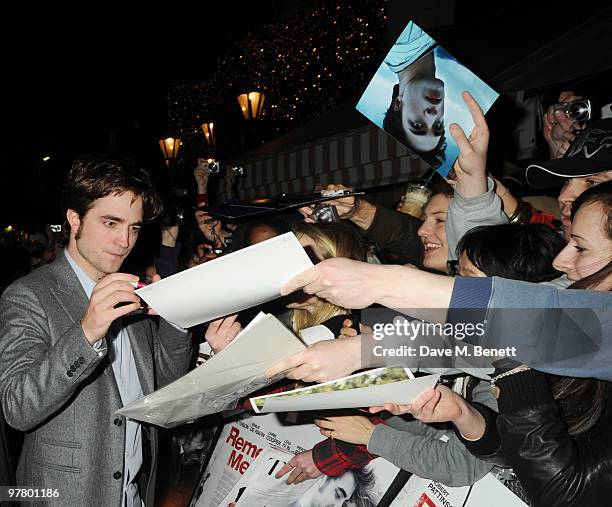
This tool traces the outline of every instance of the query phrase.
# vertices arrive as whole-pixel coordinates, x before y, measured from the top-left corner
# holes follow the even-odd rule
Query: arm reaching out
[[[281,290],[281,295],[287,295],[301,288],[308,294],[314,294],[332,303],[346,308],[361,309],[376,303],[395,309],[442,308],[448,308],[453,286],[453,278],[428,273],[407,266],[375,265],[343,258],[333,258],[325,260],[301,273],[285,284]]]

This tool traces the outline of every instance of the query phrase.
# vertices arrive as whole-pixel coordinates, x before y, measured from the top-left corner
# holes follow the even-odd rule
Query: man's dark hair
[[[376,477],[371,467],[367,466],[362,468],[353,470],[345,473],[352,473],[354,474],[357,486],[353,493],[345,503],[345,505],[353,505],[357,507],[375,507],[377,503],[374,497],[374,492],[376,485]]]
[[[497,276],[510,279],[533,282],[549,281],[558,277],[562,274],[553,268],[552,263],[557,254],[565,247],[565,243],[559,234],[546,225],[538,224],[517,225],[511,224],[503,224],[492,226],[480,226],[469,231],[460,241],[456,250],[458,257],[463,251],[474,265],[487,276]]]
[[[92,206],[95,200],[110,195],[120,195],[128,191],[143,199],[143,221],[151,221],[161,214],[162,208],[162,203],[146,171],[131,159],[117,159],[102,155],[97,156],[84,156],[76,159],[69,172],[63,188],[63,202],[64,210],[71,209],[78,213],[79,217],[83,218]]]
[[[383,121],[383,129],[400,142],[406,146],[408,150],[423,159],[434,168],[440,167],[446,160],[446,153],[447,143],[444,130],[436,147],[430,151],[421,151],[411,147],[405,133],[402,125],[401,110],[397,111],[394,110],[393,104],[399,93],[399,84],[395,84],[393,88],[391,105],[386,112]]]

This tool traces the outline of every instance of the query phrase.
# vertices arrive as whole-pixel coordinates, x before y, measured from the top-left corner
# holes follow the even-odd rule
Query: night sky
[[[2,142],[0,146],[0,169],[2,176],[0,195],[0,224],[56,221],[59,217],[56,199],[62,177],[76,154],[107,152],[113,146],[117,153],[133,156],[154,170],[163,170],[157,141],[168,125],[167,93],[171,82],[204,82],[219,57],[232,43],[243,38],[253,27],[285,20],[305,2],[266,0],[246,3],[215,2],[203,4],[202,12],[176,4],[156,8],[143,4],[139,13],[127,13],[124,6],[106,4],[80,11],[60,12],[56,8],[31,12],[8,12],[4,19],[1,94],[3,100]],[[560,32],[601,9],[602,2],[589,2],[568,12],[551,13],[551,5],[539,7],[530,2],[520,1],[502,3],[478,2],[454,2],[456,26],[432,29],[432,35],[440,37],[447,49],[476,71],[500,72],[507,63],[514,62]],[[483,33],[495,34],[497,40],[488,42],[478,36]],[[392,23],[391,36],[405,23]],[[409,2],[402,2],[403,15],[408,19],[406,13]],[[43,155],[52,156],[49,163],[40,162]]]

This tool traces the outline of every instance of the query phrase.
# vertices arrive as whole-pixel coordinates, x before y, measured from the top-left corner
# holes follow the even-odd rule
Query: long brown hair
[[[568,426],[569,434],[574,435],[579,435],[591,429],[600,419],[612,394],[612,383],[601,380],[551,376],[549,382],[554,397],[559,406],[561,414]],[[577,198],[572,208],[572,221],[580,207],[587,205],[599,205],[607,219],[604,223],[604,231],[608,238],[612,240],[612,181],[601,184],[586,191]],[[595,290],[612,277],[612,260],[600,270],[572,284],[568,289],[588,289]]]

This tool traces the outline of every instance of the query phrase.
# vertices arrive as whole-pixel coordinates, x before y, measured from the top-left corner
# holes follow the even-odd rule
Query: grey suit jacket
[[[19,460],[17,484],[39,488],[57,488],[60,496],[51,504],[66,506],[86,505],[121,506],[125,429],[124,419],[113,414],[122,405],[112,366],[106,356],[101,357],[87,342],[80,323],[88,304],[88,299],[79,281],[63,254],[51,264],[40,268],[15,282],[6,289],[0,300],[0,398],[7,422],[19,430],[26,432],[23,450]],[[192,354],[191,335],[178,330],[160,318],[158,325],[153,318],[142,315],[124,317],[143,393],[147,394],[183,375],[188,369]],[[146,495],[141,491],[146,504],[153,506],[157,446],[156,429],[145,425],[142,430],[149,436],[152,463]]]

